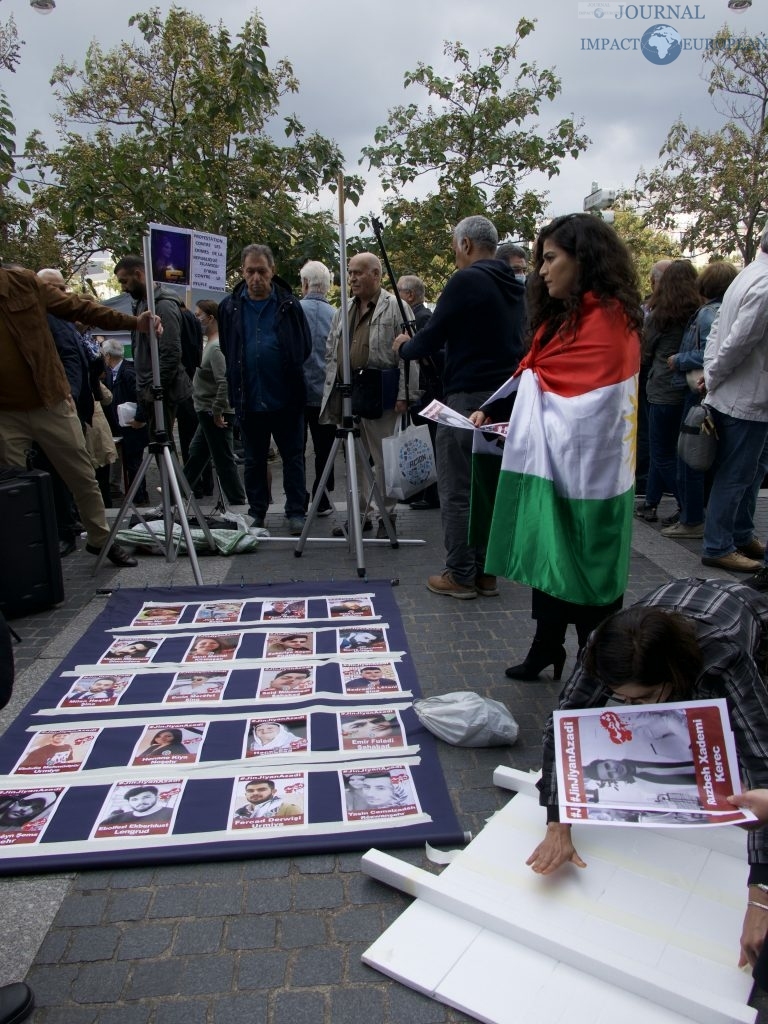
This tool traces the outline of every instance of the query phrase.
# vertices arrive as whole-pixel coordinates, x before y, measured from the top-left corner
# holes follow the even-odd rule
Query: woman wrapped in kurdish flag
[[[505,670],[510,679],[533,680],[549,665],[560,680],[565,660],[564,640],[568,624],[575,623],[580,648],[602,619],[621,606],[628,576],[633,509],[641,308],[635,273],[628,250],[612,228],[593,214],[575,214],[555,219],[539,233],[534,252],[535,267],[527,285],[532,344],[514,376],[471,419],[477,425],[509,419],[488,540],[486,571],[532,586],[532,617],[537,621],[533,643],[524,661]],[[489,528],[473,510],[488,507],[474,491],[482,476],[482,462],[492,458],[483,435],[477,431],[471,531],[479,535]]]

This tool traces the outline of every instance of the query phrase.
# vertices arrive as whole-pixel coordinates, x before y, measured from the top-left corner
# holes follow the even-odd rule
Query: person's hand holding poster
[[[740,789],[737,762],[725,701],[717,700],[705,702],[612,707],[554,712],[561,820],[626,824],[657,825],[724,824],[750,819],[736,811],[726,798]]]

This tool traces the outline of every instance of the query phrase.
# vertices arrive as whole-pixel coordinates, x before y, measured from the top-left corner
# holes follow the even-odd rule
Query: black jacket
[[[303,408],[306,403],[306,391],[302,366],[310,354],[312,346],[310,330],[300,302],[292,293],[287,283],[275,275],[271,281],[277,292],[278,306],[276,329],[281,348],[283,365],[289,394],[295,397],[296,408]],[[245,412],[245,399],[247,395],[247,385],[245,379],[245,367],[242,301],[246,291],[246,284],[243,280],[219,305],[218,320],[220,349],[225,356],[230,403],[239,417]]]
[[[90,361],[79,333],[72,323],[61,319],[51,314],[47,314],[47,321],[66,375],[80,422],[91,424],[94,410],[94,402],[91,390],[89,372]]]
[[[443,377],[444,393],[495,391],[513,374],[523,353],[524,286],[516,280],[512,270],[502,261],[487,258],[455,272],[447,283],[427,324],[399,349],[402,359],[416,359],[436,354],[445,346]]]

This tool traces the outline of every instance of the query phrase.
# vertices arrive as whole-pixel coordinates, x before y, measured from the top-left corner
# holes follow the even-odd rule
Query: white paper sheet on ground
[[[575,845],[589,866],[585,871],[569,868],[547,878],[534,875],[524,862],[543,834],[543,813],[534,797],[521,793],[494,817],[472,843],[438,877],[374,851],[363,859],[364,871],[419,897],[365,953],[362,960],[392,977],[479,1020],[499,1024],[606,1024],[621,1020],[623,1024],[742,1024],[755,1021],[755,1012],[746,1005],[752,982],[736,965],[746,889],[745,834],[732,841],[736,829],[692,830],[657,830],[574,827]],[[725,831],[731,843],[717,838]]]

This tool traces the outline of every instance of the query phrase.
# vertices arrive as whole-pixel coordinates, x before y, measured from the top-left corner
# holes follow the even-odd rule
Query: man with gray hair
[[[448,281],[427,325],[411,339],[404,333],[395,340],[395,349],[403,359],[417,359],[445,351],[443,379],[445,405],[466,416],[480,407],[514,373],[522,354],[523,287],[506,263],[496,259],[498,236],[495,227],[485,216],[466,217],[454,228],[452,242],[457,270]],[[485,548],[468,543],[472,451],[472,432],[440,425],[437,431],[436,458],[446,557],[443,572],[428,578],[427,588],[434,593],[464,599],[498,595],[495,577],[485,573]]]
[[[398,416],[406,411],[406,374],[398,372],[399,364],[392,348],[393,341],[402,327],[402,319],[396,298],[383,289],[381,262],[374,253],[364,252],[351,257],[348,267],[349,288],[352,298],[349,310],[350,363],[353,379],[357,371],[372,370],[381,376],[381,394],[386,388],[385,381],[391,378],[392,390],[380,414],[375,417],[360,416],[361,436],[365,450],[373,460],[375,477],[382,495],[384,509],[377,510],[394,520],[396,499],[385,497],[382,440],[393,434]],[[340,309],[335,314],[328,340],[326,355],[326,371],[320,421],[338,423],[341,419],[341,399],[337,386],[341,376],[342,313]],[[365,511],[367,503],[367,487],[363,472],[358,472],[358,498],[361,513]],[[409,397],[412,402],[418,397],[415,368],[411,367],[409,378]],[[380,520],[377,535],[381,539],[388,537],[384,523]],[[363,531],[372,529],[371,519],[365,518]],[[333,536],[343,535],[342,527],[336,527]],[[410,311],[406,305],[406,315],[410,318]]]
[[[754,261],[741,271],[725,292],[720,310],[712,326],[704,351],[704,375],[707,391],[706,402],[712,413],[718,437],[714,476],[706,510],[702,564],[741,573],[761,571],[765,555],[765,544],[754,535],[754,515],[758,492],[768,469],[768,387],[765,380],[768,361],[768,229],[768,225],[761,234],[760,249]]]
[[[304,429],[305,386],[303,366],[312,349],[309,327],[300,302],[293,295],[288,284],[276,275],[274,254],[267,245],[251,244],[243,248],[241,269],[243,280],[219,305],[218,318],[220,347],[226,361],[230,402],[237,416],[245,449],[244,484],[254,525],[262,528],[270,501],[267,466],[270,437],[274,440],[283,461],[284,510],[291,536],[301,535],[305,518]]]
[[[522,247],[516,244],[509,242],[504,242],[499,245],[496,252],[496,258],[505,262],[510,266],[518,281],[525,283],[528,261],[528,255]]]
[[[312,341],[312,350],[304,366],[304,376],[307,394],[306,398],[304,443],[306,464],[306,447],[307,433],[311,434],[314,451],[314,479],[311,493],[314,497],[320,478],[331,451],[335,437],[335,427],[330,424],[320,424],[319,419],[325,375],[325,356],[327,339],[335,310],[326,299],[331,283],[331,273],[320,261],[307,261],[300,270],[302,292],[301,305],[308,323]],[[326,494],[323,494],[317,512],[317,516],[326,516],[332,513],[333,507]],[[333,491],[335,482],[333,468],[327,480],[327,491]]]

